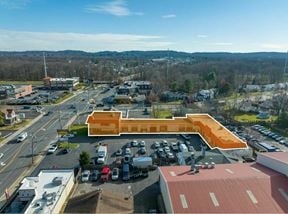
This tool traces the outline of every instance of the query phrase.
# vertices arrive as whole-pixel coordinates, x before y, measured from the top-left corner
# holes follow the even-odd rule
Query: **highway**
[[[16,142],[16,138],[4,145],[0,149],[0,153],[4,154],[0,161],[6,164],[5,166],[0,166],[0,196],[2,201],[6,189],[9,188],[22,174],[31,165],[32,159],[32,134],[34,137],[34,156],[42,154],[46,155],[47,148],[52,143],[57,142],[57,129],[63,128],[66,123],[76,114],[75,111],[80,112],[84,112],[89,109],[88,96],[92,98],[100,99],[104,96],[109,96],[112,92],[105,94],[106,95],[100,94],[101,90],[97,89],[93,90],[89,88],[89,91],[77,92],[76,96],[62,104],[57,105],[45,106],[46,111],[54,112],[47,116],[43,116],[42,118],[25,130],[28,134],[28,139],[23,142],[19,143]],[[71,108],[71,105],[75,105],[76,109]],[[1,205],[3,201],[0,202]]]

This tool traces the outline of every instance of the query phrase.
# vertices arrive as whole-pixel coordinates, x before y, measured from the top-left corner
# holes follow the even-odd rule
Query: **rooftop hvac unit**
[[[63,181],[63,177],[54,177],[52,181],[53,184],[57,186],[62,185]]]

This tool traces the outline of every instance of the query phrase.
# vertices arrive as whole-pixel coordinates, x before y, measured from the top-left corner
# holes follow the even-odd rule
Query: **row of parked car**
[[[82,182],[86,182],[90,181],[95,182],[99,180],[103,182],[106,182],[111,179],[110,178],[114,181],[118,180],[119,178],[119,169],[117,168],[113,168],[112,172],[111,169],[108,167],[106,166],[102,168],[101,172],[98,170],[93,170],[92,172],[89,170],[85,170],[82,172],[81,179]]]
[[[191,142],[187,140],[185,141],[172,142],[170,143],[165,140],[164,139],[161,143],[156,141],[155,143],[154,141],[153,147],[156,151],[158,158],[162,158],[175,159],[173,152],[195,152],[195,150]]]
[[[253,129],[257,131],[263,135],[272,139],[283,145],[288,146],[288,141],[282,136],[281,135],[271,131],[264,127],[260,125],[256,124],[257,125],[253,125],[252,128]]]

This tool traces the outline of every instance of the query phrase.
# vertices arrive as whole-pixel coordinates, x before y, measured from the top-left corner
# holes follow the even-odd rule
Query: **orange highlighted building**
[[[86,123],[88,126],[88,136],[118,136],[122,134],[154,134],[197,133],[201,135],[204,141],[208,144],[210,148],[229,149],[247,148],[247,144],[241,140],[212,117],[207,114],[187,114],[186,117],[177,117],[170,119],[146,119],[122,118],[122,112],[114,111],[115,112],[95,111],[88,116]]]

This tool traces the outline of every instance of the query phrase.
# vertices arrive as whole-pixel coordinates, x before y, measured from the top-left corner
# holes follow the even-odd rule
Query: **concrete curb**
[[[41,114],[35,118],[28,124],[15,132],[11,135],[5,139],[0,143],[0,149],[3,146],[18,135],[25,130],[30,127],[38,121],[43,117],[43,114]]]

